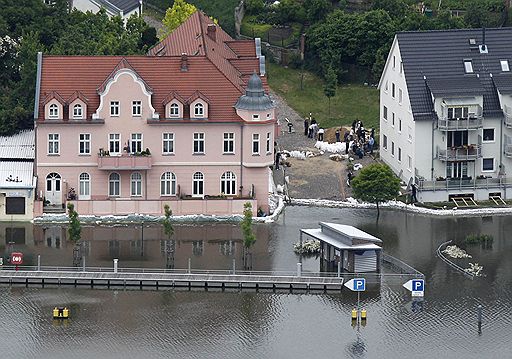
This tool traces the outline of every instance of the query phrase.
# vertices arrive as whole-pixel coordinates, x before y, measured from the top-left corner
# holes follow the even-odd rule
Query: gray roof
[[[488,54],[480,53],[478,45],[482,44],[483,29],[444,30],[436,31],[400,32],[397,36],[412,110],[415,120],[430,120],[434,118],[432,99],[429,88],[430,84],[439,91],[438,82],[445,78],[449,78],[462,83],[475,83],[475,79],[480,82],[480,86],[483,90],[483,116],[501,116],[502,113],[495,85],[490,74],[495,76],[503,73],[501,67],[500,60],[507,60],[512,64],[512,28],[501,28],[497,29],[485,29],[485,43],[488,49]],[[471,59],[474,73],[470,74],[465,74],[464,63],[466,59]],[[476,45],[470,45],[470,39],[475,39]]]
[[[261,111],[270,109],[274,108],[274,104],[270,98],[270,96],[265,94],[262,82],[259,76],[255,73],[253,73],[250,78],[246,90],[246,94],[240,97],[235,105],[235,108],[238,109],[254,111]]]
[[[512,94],[512,74],[500,74],[498,75],[493,75],[493,80],[496,87],[501,94]]]
[[[110,10],[116,13],[117,13],[121,10],[122,10],[124,15],[131,11],[139,7],[139,0],[94,0],[96,1],[101,5]]]
[[[457,77],[428,78],[426,80],[428,88],[434,96],[466,95],[475,96],[482,96],[484,92],[484,89],[480,81],[476,76],[464,76],[463,78]]]
[[[35,156],[35,134],[34,130],[25,130],[11,136],[0,136],[0,161],[9,159],[12,160],[16,159],[29,160],[34,160]]]

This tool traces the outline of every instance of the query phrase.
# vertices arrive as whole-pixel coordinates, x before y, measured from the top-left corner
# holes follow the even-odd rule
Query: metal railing
[[[471,117],[465,118],[448,118],[446,117],[438,119],[438,129],[445,131],[471,130],[479,129],[483,127],[483,120],[482,116],[475,115]]]
[[[505,104],[503,109],[504,119],[504,123],[507,128],[512,128],[512,108],[506,105]]]
[[[502,188],[507,188],[512,187],[512,177],[486,178],[473,178],[469,177],[455,178],[449,178],[441,180],[436,180],[432,181],[423,179],[419,177],[416,177],[415,182],[419,190],[428,191],[462,189],[479,189]]]
[[[481,144],[474,144],[472,145],[468,145],[463,147],[443,149],[437,146],[437,158],[442,161],[464,161],[475,160],[482,157]]]

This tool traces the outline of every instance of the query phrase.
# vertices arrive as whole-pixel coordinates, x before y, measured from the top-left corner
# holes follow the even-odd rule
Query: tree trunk
[[[378,219],[380,215],[379,203],[377,200],[376,204],[377,210],[377,219]]]

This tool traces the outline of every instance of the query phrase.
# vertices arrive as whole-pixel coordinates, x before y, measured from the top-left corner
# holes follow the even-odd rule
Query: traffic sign
[[[410,291],[413,297],[420,297],[424,296],[425,285],[423,279],[412,279],[402,285],[404,287]]]
[[[21,265],[23,262],[23,253],[19,252],[13,252],[11,255],[11,264],[16,265]]]
[[[346,287],[353,291],[362,292],[360,291],[365,291],[366,283],[365,278],[355,278],[350,280],[343,284],[346,286]]]

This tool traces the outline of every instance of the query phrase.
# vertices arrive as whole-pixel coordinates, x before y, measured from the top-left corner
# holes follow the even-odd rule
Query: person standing
[[[279,151],[276,153],[275,160],[275,170],[279,170],[280,159],[281,157],[281,153]]]
[[[309,124],[308,118],[305,118],[304,123],[304,135],[307,136],[308,136]]]
[[[324,130],[323,128],[319,128],[318,133],[318,141],[322,141],[323,143],[324,139]]]
[[[338,128],[335,133],[336,138],[336,142],[341,142],[340,134],[340,130]]]

